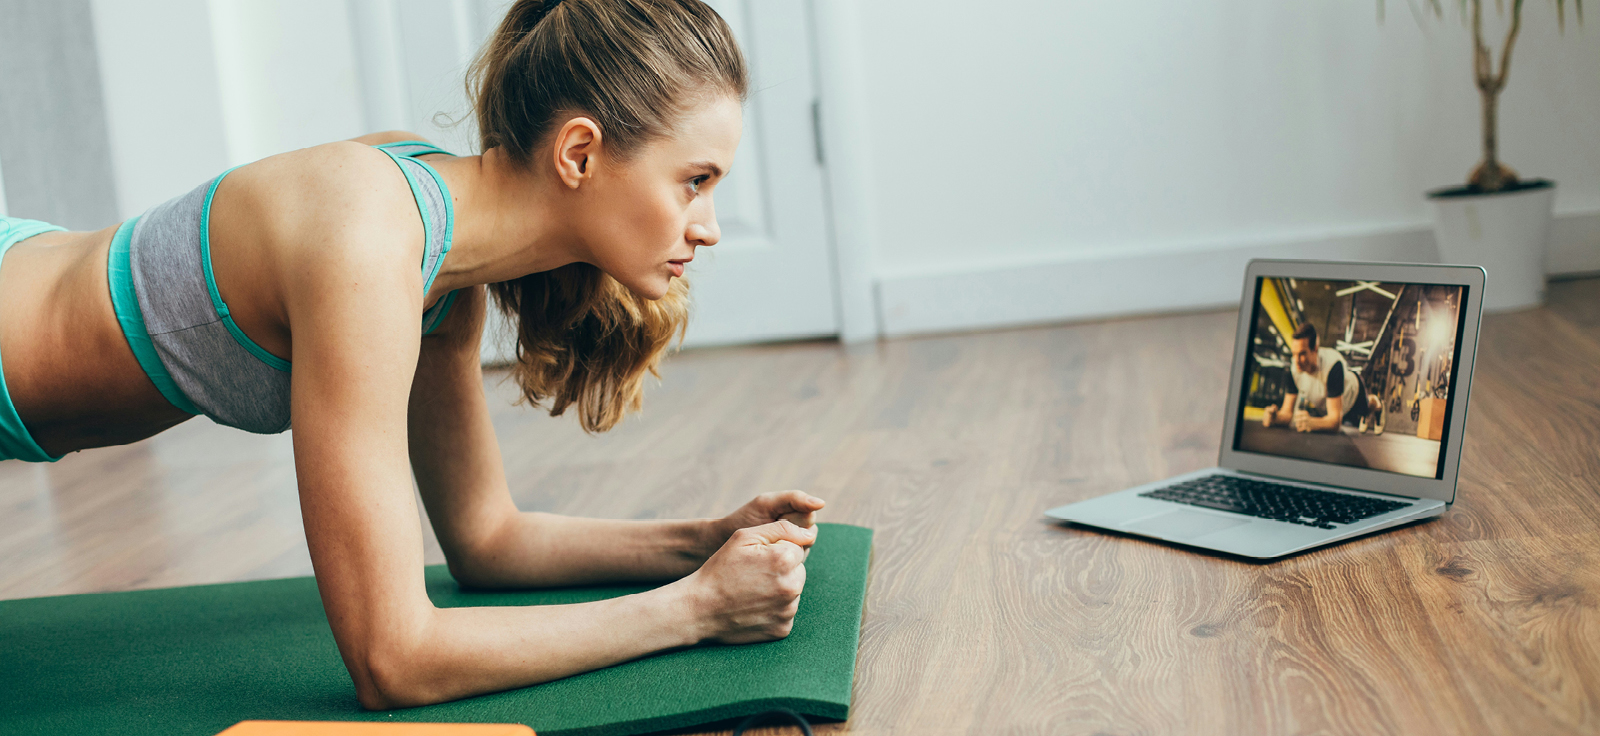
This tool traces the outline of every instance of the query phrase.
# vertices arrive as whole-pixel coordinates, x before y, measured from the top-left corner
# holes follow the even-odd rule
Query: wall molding
[[[867,132],[868,98],[863,77],[867,65],[862,52],[864,45],[858,3],[854,0],[812,0],[812,53],[815,63],[819,106],[815,125],[819,125],[832,249],[840,341],[850,343],[872,340],[882,334],[874,299],[874,262],[876,238],[872,173],[869,166],[871,143]]]
[[[1238,304],[1246,262],[1253,258],[1290,258],[1437,263],[1439,257],[1430,225],[1418,224],[1318,235],[1265,238],[1251,242],[1204,242],[1143,249],[1123,249],[967,268],[949,268],[880,275],[875,285],[878,315],[885,337],[1008,327],[1130,315],[1224,307]],[[1553,224],[1546,271],[1554,275],[1600,271],[1600,211],[1557,214]]]

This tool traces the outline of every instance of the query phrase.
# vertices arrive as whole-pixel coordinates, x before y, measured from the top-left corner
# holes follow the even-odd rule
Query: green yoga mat
[[[871,529],[823,523],[807,564],[807,582],[791,635],[782,641],[740,646],[703,646],[675,651],[541,685],[432,706],[377,713],[362,711],[338,654],[312,577],[152,590],[0,601],[0,730],[9,735],[113,733],[210,736],[243,719],[525,723],[544,736],[570,734],[623,735],[707,724],[783,706],[828,721],[848,718],[872,535]],[[646,586],[603,587],[508,593],[462,592],[442,565],[427,568],[428,594],[439,607],[580,603],[642,591]]]

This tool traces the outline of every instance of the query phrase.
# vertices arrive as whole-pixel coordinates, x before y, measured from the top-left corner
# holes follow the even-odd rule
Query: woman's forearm
[[[694,571],[727,540],[720,520],[607,520],[523,512],[511,517],[479,548],[452,558],[451,569],[461,583],[475,587],[535,587],[626,582],[649,582],[678,579]]]
[[[362,664],[367,688],[360,693],[363,704],[374,709],[416,706],[541,683],[620,663],[655,652],[698,643],[703,637],[696,608],[686,585],[671,585],[639,594],[582,604],[522,607],[484,607],[431,609],[416,635],[370,654]]]
[[[804,555],[816,538],[816,531],[782,520],[739,530],[700,567],[686,578],[642,593],[582,604],[522,607],[435,608],[420,589],[420,576],[405,576],[413,587],[398,606],[392,595],[379,598],[361,614],[329,617],[362,703],[371,709],[420,705],[540,683],[612,665],[660,651],[709,641],[737,644],[776,640],[789,635],[805,581]],[[347,613],[361,609],[362,596],[345,594],[333,600],[349,604],[330,609]]]

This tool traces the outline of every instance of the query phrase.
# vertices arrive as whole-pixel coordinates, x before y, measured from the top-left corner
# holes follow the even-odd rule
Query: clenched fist
[[[700,640],[729,644],[753,643],[784,638],[790,633],[806,577],[804,562],[807,550],[816,539],[817,529],[801,527],[785,519],[766,524],[738,529],[701,568],[681,581],[695,610],[694,618],[700,623]]]
[[[1299,432],[1309,432],[1313,430],[1313,419],[1309,413],[1302,411],[1296,411],[1292,416],[1292,424],[1295,430]]]
[[[725,539],[739,529],[764,525],[781,520],[790,522],[802,528],[813,527],[814,514],[825,506],[825,501],[798,490],[763,493],[720,521],[721,529]]]

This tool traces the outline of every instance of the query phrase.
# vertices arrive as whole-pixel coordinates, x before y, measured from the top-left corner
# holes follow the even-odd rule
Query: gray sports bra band
[[[217,289],[211,265],[208,219],[215,190],[230,171],[123,224],[114,238],[108,270],[115,310],[134,354],[155,385],[173,405],[190,413],[204,414],[220,424],[258,433],[278,433],[290,428],[290,363],[263,349],[240,330]],[[446,185],[436,171],[416,156],[446,152],[427,143],[411,141],[376,146],[400,167],[413,193],[424,227],[425,248],[421,264],[424,294],[430,289],[452,244],[454,208]],[[423,313],[422,330],[425,335],[438,328],[456,299],[453,291]]]

